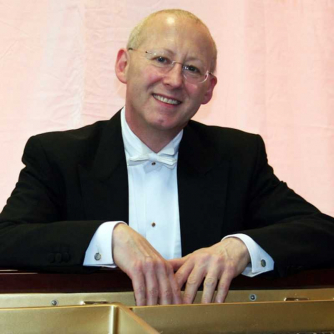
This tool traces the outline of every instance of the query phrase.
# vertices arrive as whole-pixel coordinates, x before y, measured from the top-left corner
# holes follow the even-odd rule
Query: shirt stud
[[[154,227],[156,226],[156,223],[154,222],[152,222],[151,226]]]
[[[94,255],[94,259],[97,261],[99,261],[101,258],[102,257],[100,253],[97,253]]]
[[[155,166],[156,164],[156,162],[152,162],[152,164],[150,165]]]
[[[262,267],[266,267],[266,262],[263,258],[261,261],[261,265]]]

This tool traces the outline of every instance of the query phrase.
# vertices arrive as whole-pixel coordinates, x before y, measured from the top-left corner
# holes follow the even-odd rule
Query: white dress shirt
[[[125,107],[121,112],[121,124],[127,164],[129,191],[129,226],[145,237],[152,246],[166,259],[181,258],[182,251],[179,214],[177,180],[177,162],[179,145],[183,134],[183,130],[167,145],[159,153],[155,153],[142,142],[130,129],[125,119]],[[111,253],[112,245],[112,231],[117,224],[122,222],[107,222],[101,225],[95,233],[86,252],[84,266],[97,266],[116,267]],[[248,235],[236,234],[225,237],[237,237],[245,243],[250,253],[251,263],[242,274],[249,276],[254,276],[273,269],[273,259],[258,245]]]

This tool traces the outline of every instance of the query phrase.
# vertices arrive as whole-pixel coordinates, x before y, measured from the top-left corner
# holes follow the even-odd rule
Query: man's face
[[[204,83],[190,83],[183,77],[181,64],[176,64],[169,72],[164,73],[158,68],[152,65],[149,60],[145,58],[145,51],[162,50],[168,53],[170,59],[182,63],[192,63],[204,65],[206,69],[210,70],[213,54],[212,43],[205,28],[189,19],[172,16],[164,14],[152,19],[147,25],[143,33],[144,37],[138,48],[139,51],[128,51],[122,50],[118,57],[118,62],[124,61],[121,75],[118,74],[119,79],[127,84],[126,99],[126,119],[133,132],[140,137],[142,133],[156,133],[173,138],[187,123],[195,114],[201,105],[210,101],[213,89],[216,83],[216,78],[210,75]]]

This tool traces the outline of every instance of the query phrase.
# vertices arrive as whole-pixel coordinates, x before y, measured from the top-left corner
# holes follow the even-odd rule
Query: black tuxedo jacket
[[[259,136],[227,128],[213,127],[190,121],[186,128],[180,145],[177,169],[182,248],[183,255],[219,242],[226,234],[241,232],[250,236],[274,258],[276,270],[282,275],[303,268],[334,265],[334,220],[320,212],[277,179],[267,161],[264,144]],[[0,266],[60,271],[84,271],[90,269],[82,267],[85,252],[94,233],[102,222],[118,220],[128,222],[128,177],[120,124],[119,112],[109,121],[102,121],[77,130],[42,134],[29,139],[23,157],[25,167],[20,174],[19,180],[0,217]]]

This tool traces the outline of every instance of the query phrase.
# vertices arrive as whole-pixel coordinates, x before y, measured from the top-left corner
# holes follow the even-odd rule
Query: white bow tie
[[[171,157],[173,156],[163,156],[153,153],[150,153],[142,155],[128,158],[127,162],[129,166],[133,166],[141,164],[146,162],[150,162],[150,164],[146,164],[144,167],[145,171],[148,172],[152,171],[154,169],[160,169],[162,164],[163,165],[167,167],[167,168],[172,169],[176,166],[177,160],[178,159]],[[161,164],[160,166],[156,166],[156,162]]]

